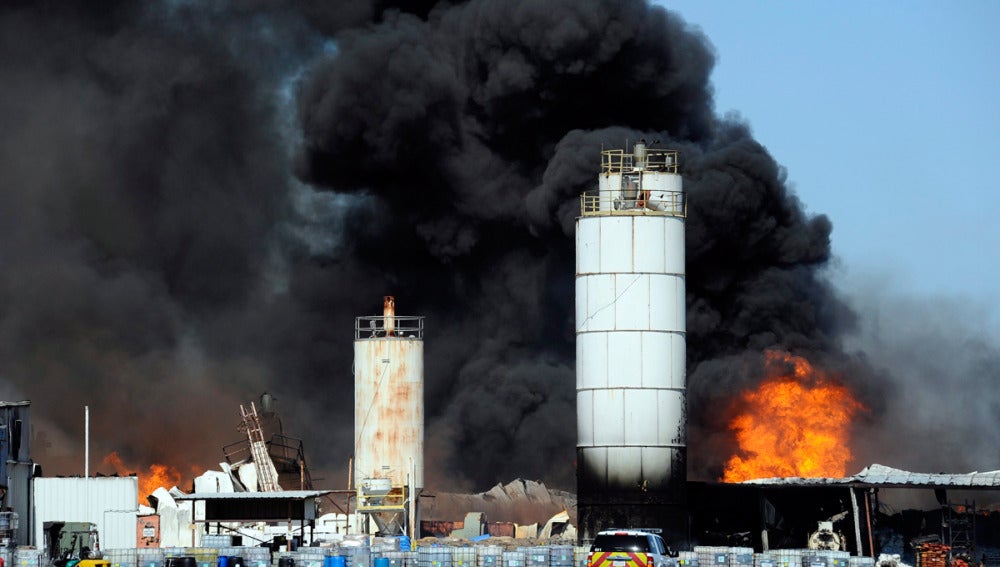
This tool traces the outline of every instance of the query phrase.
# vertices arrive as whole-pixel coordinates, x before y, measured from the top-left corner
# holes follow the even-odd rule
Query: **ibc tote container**
[[[194,557],[197,565],[197,567],[217,567],[218,559],[218,549],[205,547],[193,547],[185,549],[185,555]]]
[[[729,554],[729,548],[718,546],[695,546],[694,551],[697,555],[698,560],[700,567],[729,567],[730,563]]]
[[[103,557],[110,562],[111,567],[137,567],[137,553],[136,549],[107,549],[103,551]]]
[[[261,547],[242,547],[237,549],[235,555],[243,557],[244,567],[269,567],[271,560],[271,553],[269,549]]]
[[[137,567],[164,567],[164,556],[163,549],[150,547],[141,547],[136,549],[136,563]]]
[[[451,567],[452,556],[451,552],[447,548],[437,547],[420,547],[418,550],[418,567]]]
[[[452,560],[452,567],[476,567],[477,563],[477,553],[475,547],[456,547],[451,548]]]
[[[371,558],[370,549],[366,546],[345,546],[341,548],[347,558],[347,567],[371,567]]]
[[[802,559],[802,550],[794,549],[783,549],[775,551],[778,563],[777,567],[802,567],[803,564]]]
[[[24,548],[18,547],[14,553],[14,558],[15,564],[19,567],[39,567],[40,563],[41,553],[40,549],[30,548]]]
[[[525,553],[518,551],[509,551],[503,553],[503,567],[526,567],[526,562]]]
[[[678,565],[681,567],[699,567],[699,560],[698,553],[694,551],[679,551],[677,556],[678,560]]]
[[[550,549],[546,546],[538,546],[532,547],[526,546],[524,547],[518,547],[517,551],[523,552],[525,556],[525,563],[526,567],[549,567],[549,563]]]
[[[549,547],[550,567],[573,567],[574,563],[574,547],[569,545],[554,545]]]
[[[407,552],[401,551],[387,551],[380,555],[388,560],[388,567],[409,567],[407,564]]]
[[[496,545],[486,545],[476,547],[477,555],[477,567],[502,567],[502,558],[503,548]]]
[[[730,561],[730,567],[753,567],[753,560],[754,550],[750,547],[730,547],[728,550]]]

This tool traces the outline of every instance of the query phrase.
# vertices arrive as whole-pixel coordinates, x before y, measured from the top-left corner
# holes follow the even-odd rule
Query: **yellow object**
[[[109,560],[105,559],[85,559],[81,560],[77,563],[77,567],[110,567],[111,564]]]

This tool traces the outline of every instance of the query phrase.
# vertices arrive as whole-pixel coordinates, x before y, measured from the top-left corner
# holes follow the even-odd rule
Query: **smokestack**
[[[355,443],[354,476],[358,499],[358,512],[373,521],[362,523],[372,534],[376,529],[384,535],[404,535],[412,532],[412,528],[419,525],[419,516],[415,507],[423,482],[424,411],[423,404],[424,365],[423,346],[423,317],[396,316],[394,297],[385,296],[383,316],[356,317],[354,350],[355,390]]]
[[[578,438],[577,461],[579,534],[582,541],[592,540],[599,530],[611,527],[662,527],[668,540],[686,541],[685,340],[685,228],[686,204],[674,151],[655,150],[638,143],[631,155],[622,150],[603,151],[598,191],[581,196],[581,213],[576,222],[576,366]]]

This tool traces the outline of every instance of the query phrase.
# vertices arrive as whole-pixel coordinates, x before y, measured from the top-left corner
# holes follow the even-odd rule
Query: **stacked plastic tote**
[[[808,549],[802,551],[802,567],[848,567],[850,556],[849,552],[836,550],[814,550]]]
[[[555,545],[550,546],[549,563],[550,567],[574,567],[574,562],[575,558],[574,547],[569,545]]]
[[[527,559],[524,552],[519,550],[513,551],[504,551],[502,557],[503,567],[526,567],[526,561]]]
[[[397,537],[376,537],[372,543],[370,551],[372,557],[376,559],[385,559],[385,564],[376,567],[417,567],[417,553],[411,551],[411,543],[409,538],[404,536]]]
[[[105,557],[110,559],[113,567],[270,567],[271,555],[267,548],[255,547],[188,547],[169,547],[167,548],[141,548],[129,550],[110,550],[105,552]],[[132,553],[133,562],[129,562],[130,558],[127,552]]]
[[[41,559],[41,550],[34,548],[19,548],[14,551],[14,563],[16,567],[40,567]]]
[[[107,549],[103,551],[103,558],[109,561],[112,567],[165,567],[165,550],[161,548],[124,548],[122,549]],[[185,553],[184,555],[193,555]]]
[[[137,567],[137,549],[133,548],[127,548],[125,549],[107,549],[103,551],[103,558],[110,562],[111,567]]]
[[[300,548],[294,555],[293,567],[329,567],[326,563],[325,557],[327,556],[323,548],[313,547]]]
[[[420,547],[417,552],[418,558],[418,567],[452,567],[452,553],[450,549],[445,547]]]
[[[846,551],[828,550],[793,549],[781,549],[754,554],[754,567],[873,567],[874,563],[871,558],[853,557]]]
[[[745,547],[703,546],[695,546],[694,551],[699,567],[754,567],[754,553],[753,548]]]
[[[549,548],[544,546],[526,547],[518,547],[517,551],[524,553],[525,559],[525,567],[549,567]]]
[[[482,546],[477,548],[477,567],[503,567],[503,550],[502,546],[490,545],[488,546]]]
[[[203,547],[224,548],[233,547],[233,534],[203,534],[201,537],[201,546]]]
[[[699,567],[699,560],[697,552],[693,551],[680,551],[677,556],[679,567]]]
[[[162,548],[164,552],[164,560],[166,567],[216,567],[218,564],[219,548],[197,547],[169,547],[167,548]]]
[[[465,546],[461,547],[452,547],[451,550],[452,555],[451,564],[452,567],[477,567],[477,551],[475,547],[470,547]]]
[[[159,548],[135,548],[136,558],[136,567],[165,567],[164,563],[164,554],[163,549]]]

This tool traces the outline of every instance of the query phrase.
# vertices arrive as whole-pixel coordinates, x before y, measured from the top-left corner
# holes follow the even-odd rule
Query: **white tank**
[[[626,154],[621,150],[603,151],[598,190],[581,197],[581,214],[576,223],[576,368],[578,431],[577,456],[580,527],[584,538],[622,517],[634,522],[658,521],[662,511],[645,514],[641,504],[652,501],[670,507],[683,498],[675,493],[685,484],[685,261],[684,238],[686,205],[675,152],[636,146],[641,155]]]
[[[424,412],[423,407],[423,317],[394,316],[394,299],[386,297],[383,316],[357,317],[354,347],[355,397],[355,429],[354,484],[356,489],[367,479],[390,479],[393,485],[414,487],[418,490],[423,487]]]

